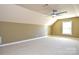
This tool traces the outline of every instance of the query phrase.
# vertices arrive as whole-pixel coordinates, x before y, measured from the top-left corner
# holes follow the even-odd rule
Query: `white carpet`
[[[59,37],[46,37],[44,38],[35,40],[26,42],[13,45],[2,47],[0,47],[0,55],[4,55],[2,54],[7,55],[5,54],[12,55],[75,55],[79,54],[79,50],[78,52],[79,48],[79,41],[77,40],[74,39],[76,38],[71,39],[73,38]]]

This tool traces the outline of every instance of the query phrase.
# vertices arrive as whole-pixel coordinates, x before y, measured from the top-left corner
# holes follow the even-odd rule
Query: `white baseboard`
[[[25,42],[34,40],[47,37],[48,36],[42,36],[44,37],[40,37],[29,39],[20,41],[8,43],[0,45],[0,47],[2,47],[12,45]]]

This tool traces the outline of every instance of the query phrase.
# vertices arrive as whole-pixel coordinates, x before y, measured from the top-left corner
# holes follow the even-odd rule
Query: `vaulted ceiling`
[[[50,15],[50,14],[54,8],[55,9],[59,11],[59,12],[63,11],[67,11],[68,12],[59,16],[66,16],[64,17],[69,16],[78,16],[79,14],[79,5],[77,4],[48,4],[46,7],[46,4],[26,4],[28,5],[24,4],[23,4],[19,5],[19,6],[30,9],[30,10],[38,12],[46,15]]]
[[[50,25],[56,21],[57,19],[66,18],[72,17],[79,16],[79,5],[77,4],[72,5],[74,4],[48,4],[46,7],[46,4],[22,4],[16,5],[12,4],[8,4],[6,5],[0,5],[0,21],[8,21],[13,22],[26,23],[35,24],[46,25]],[[67,11],[68,12],[55,17],[51,17],[50,14],[51,13],[53,9],[55,9],[59,11],[59,12],[63,11]]]
[[[66,18],[75,17],[79,16],[79,5],[77,4],[26,4],[28,5],[24,4],[20,4],[19,6],[24,7],[22,8],[26,8],[33,11],[43,14],[48,16],[52,16],[49,14],[51,14],[53,9],[59,10],[57,11],[59,12],[66,11],[68,12],[55,17],[52,17],[51,21],[49,18],[50,22],[49,20],[48,25],[52,24],[58,19]]]

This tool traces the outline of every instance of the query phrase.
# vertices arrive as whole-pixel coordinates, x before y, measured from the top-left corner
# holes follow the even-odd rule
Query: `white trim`
[[[12,45],[20,43],[26,42],[38,39],[48,37],[46,36],[42,36],[44,37],[40,37],[29,39],[20,41],[8,43],[0,45],[0,47],[2,47]]]

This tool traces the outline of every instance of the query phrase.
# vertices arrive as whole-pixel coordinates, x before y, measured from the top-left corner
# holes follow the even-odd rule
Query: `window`
[[[63,34],[67,34],[71,35],[72,33],[72,21],[64,21],[62,24],[62,30]]]

